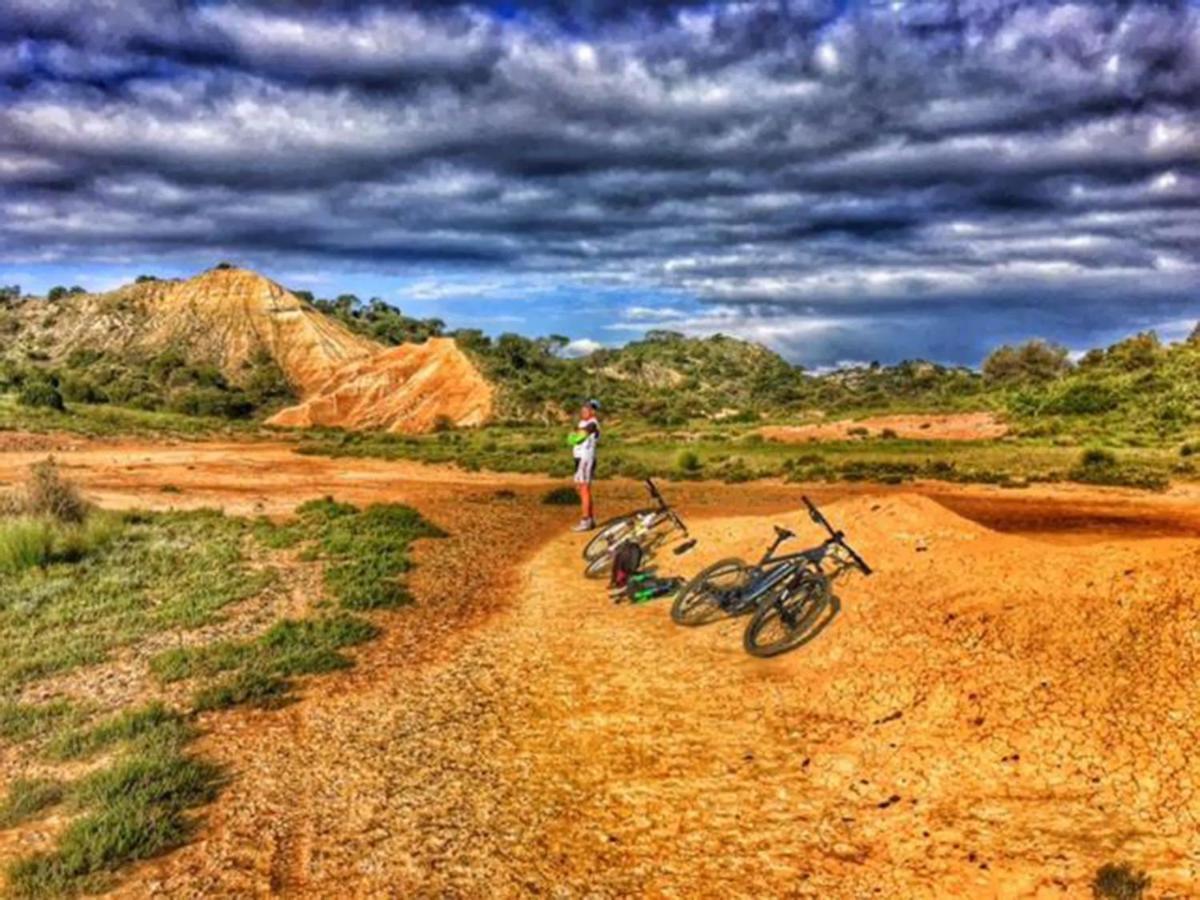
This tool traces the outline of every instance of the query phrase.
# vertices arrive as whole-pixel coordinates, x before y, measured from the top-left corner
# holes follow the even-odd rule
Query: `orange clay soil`
[[[212,505],[280,513],[313,495],[409,501],[451,534],[418,545],[414,607],[380,617],[385,635],[359,650],[355,670],[309,681],[299,702],[275,712],[238,711],[204,717],[203,752],[230,766],[231,783],[203,816],[194,843],[131,870],[117,892],[127,896],[529,896],[1089,896],[1092,873],[1104,862],[1126,859],[1151,872],[1155,897],[1187,894],[1200,858],[1194,748],[1200,721],[1195,683],[1200,615],[1200,542],[1191,536],[1138,540],[1120,536],[1129,522],[1154,520],[1160,533],[1197,533],[1196,494],[1182,487],[1164,496],[1071,487],[1012,492],[929,484],[898,490],[822,488],[827,512],[878,571],[843,584],[841,615],[808,647],[776,661],[753,660],[741,652],[741,620],[689,631],[670,624],[665,600],[634,608],[612,606],[601,586],[580,578],[580,537],[563,533],[575,511],[540,505],[544,480],[400,464],[291,456],[286,445],[141,445],[87,447],[59,455],[90,495],[118,506]],[[662,564],[687,575],[718,556],[756,554],[771,538],[771,521],[788,522],[807,544],[821,536],[796,510],[800,487],[780,485],[664,485],[701,540],[694,554]],[[999,527],[1054,531],[1059,519],[1094,529],[1083,544],[1064,546],[992,530],[946,509],[953,502]],[[640,499],[636,484],[601,483],[606,508],[623,508]],[[0,480],[9,480],[35,453],[0,454]]]
[[[372,429],[406,433],[429,432],[443,420],[457,426],[476,426],[485,423],[492,415],[494,389],[470,359],[450,338],[432,338],[421,344],[406,344],[383,351],[371,357],[342,366],[320,389],[296,406],[283,410],[270,419],[270,424],[292,427],[335,426],[353,430]]]
[[[759,430],[767,439],[785,442],[827,441],[852,439],[855,435],[850,433],[853,429],[865,428],[874,435],[889,428],[898,438],[935,440],[966,441],[999,438],[1007,433],[1007,426],[990,413],[965,413],[938,415],[891,415],[852,420],[825,422],[796,426],[768,426]]]

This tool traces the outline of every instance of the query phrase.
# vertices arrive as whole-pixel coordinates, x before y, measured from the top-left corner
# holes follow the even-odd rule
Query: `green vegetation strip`
[[[183,513],[100,515],[81,525],[64,524],[45,517],[0,519],[0,626],[0,690],[10,690],[32,680],[106,659],[112,650],[168,628],[193,628],[216,621],[224,607],[260,593],[274,574],[250,568],[241,548],[250,525],[209,510]]]
[[[3,496],[0,517],[0,699],[0,734],[0,740],[55,762],[101,759],[103,765],[69,784],[52,778],[16,779],[0,803],[0,829],[10,828],[60,807],[70,818],[55,850],[15,861],[6,866],[6,891],[15,896],[60,896],[108,889],[121,866],[184,843],[193,827],[189,811],[213,799],[222,780],[219,770],[188,752],[195,714],[242,704],[272,706],[287,701],[294,677],[351,666],[342,649],[375,638],[379,627],[352,611],[388,608],[410,601],[401,579],[411,566],[407,553],[413,540],[442,534],[410,508],[387,504],[361,509],[326,498],[302,506],[294,520],[281,524],[228,518],[214,512],[114,515],[89,509],[51,466],[40,467],[24,491]],[[303,558],[323,561],[328,598],[339,607],[309,618],[280,620],[255,638],[176,648],[152,657],[149,668],[160,682],[194,681],[191,709],[185,714],[156,701],[90,722],[87,709],[61,700],[42,704],[19,703],[11,697],[28,682],[102,660],[114,649],[166,629],[188,630],[217,620],[228,604],[256,595],[272,581],[273,572],[252,567],[246,553],[249,538],[273,549],[294,548]]]
[[[59,896],[103,890],[111,883],[113,871],[130,861],[150,857],[183,842],[192,829],[187,811],[214,799],[221,777],[217,768],[187,752],[186,747],[195,734],[178,715],[155,706],[122,715],[85,733],[71,745],[84,757],[120,744],[114,761],[68,786],[47,780],[15,782],[2,808],[10,825],[62,803],[74,816],[54,850],[11,862],[6,872],[8,891],[18,897]]]
[[[1179,447],[1102,447],[1109,454],[1102,460],[1070,438],[1041,438],[953,441],[902,439],[875,433],[852,440],[805,443],[786,443],[766,440],[742,426],[699,424],[689,431],[667,431],[624,424],[607,429],[598,469],[602,477],[709,479],[735,483],[761,478],[779,478],[797,482],[826,481],[869,481],[897,483],[918,478],[956,482],[1016,485],[1033,482],[1075,481],[1159,489],[1173,479],[1197,476],[1190,443]],[[326,432],[310,435],[299,448],[302,453],[340,457],[366,457],[458,465],[464,469],[533,473],[568,478],[573,466],[560,426],[492,427],[419,436]]]

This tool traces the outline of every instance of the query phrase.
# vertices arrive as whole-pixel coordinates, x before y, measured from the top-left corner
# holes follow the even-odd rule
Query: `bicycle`
[[[796,536],[789,530],[775,525],[776,539],[755,564],[749,564],[741,558],[727,558],[712,564],[696,575],[676,597],[671,610],[672,618],[677,624],[692,627],[707,624],[719,618],[740,616],[754,611],[770,593],[801,574],[816,569],[827,554],[830,541],[792,554],[775,555],[779,546]],[[829,524],[808,498],[803,497],[815,522]]]
[[[834,529],[820,511],[805,497],[811,518],[826,529],[830,536],[817,551],[809,554],[810,566],[796,572],[790,580],[780,582],[761,599],[743,635],[744,650],[757,657],[775,656],[809,642],[824,630],[840,610],[840,602],[833,592],[834,583],[844,575],[855,569],[868,576],[872,574],[871,568],[845,540],[844,533]],[[831,562],[833,570],[826,572],[824,565]]]
[[[650,556],[678,532],[683,542],[673,550],[676,555],[680,555],[695,547],[696,540],[690,537],[687,526],[665,500],[651,479],[646,479],[645,484],[657,505],[612,519],[602,527],[600,533],[593,537],[584,548],[585,576],[594,579],[601,578],[608,574],[617,551],[627,542],[634,541],[640,544],[645,558]]]
[[[677,624],[692,627],[707,624],[719,618],[739,616],[752,611],[765,593],[810,564],[810,555],[820,551],[820,547],[803,550],[796,553],[776,556],[779,546],[796,536],[789,530],[775,525],[776,538],[756,563],[750,564],[740,558],[726,558],[712,564],[696,575],[677,596],[671,608],[672,619]]]
[[[665,504],[652,480],[647,477],[645,483],[652,498],[658,501],[655,506],[642,508],[608,519],[599,525],[596,533],[582,549],[584,561],[589,562],[608,553],[630,533],[636,525],[638,519],[660,512]]]

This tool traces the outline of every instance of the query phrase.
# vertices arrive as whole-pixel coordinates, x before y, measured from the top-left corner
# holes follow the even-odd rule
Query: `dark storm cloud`
[[[702,302],[678,327],[743,333],[816,361],[940,348],[971,360],[979,329],[1004,330],[1004,309],[1065,339],[1133,323],[1173,322],[1188,313],[1200,273],[1200,14],[1192,3],[1019,3],[991,0],[660,2],[421,3],[408,6],[335,3],[185,3],[178,0],[0,0],[0,259],[15,262],[243,252],[289,264],[459,267],[673,292]],[[807,337],[824,335],[819,353]]]

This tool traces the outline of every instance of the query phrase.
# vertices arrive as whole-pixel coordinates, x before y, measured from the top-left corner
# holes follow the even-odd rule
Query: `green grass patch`
[[[1000,484],[1067,480],[1078,463],[1079,445],[1090,440],[1088,430],[1066,425],[1028,436],[972,441],[919,440],[878,435],[850,440],[800,444],[766,440],[743,424],[718,424],[700,419],[670,431],[624,422],[607,427],[598,467],[604,477],[685,479],[705,478],[734,483],[763,478],[785,478],[798,481],[873,480],[887,482],[917,478]],[[437,435],[413,436],[316,432],[305,436],[299,452],[340,457],[366,457],[458,465],[466,469],[540,474],[567,479],[573,464],[561,441],[561,426],[496,426]],[[1137,440],[1131,435],[1117,440],[1123,460],[1162,477],[1195,477],[1195,473],[1180,468],[1179,444]],[[577,502],[565,483],[561,494],[564,505]]]
[[[291,682],[285,678],[256,669],[245,669],[237,672],[197,692],[193,700],[193,709],[198,712],[203,712],[230,708],[241,705],[248,705],[271,709],[285,703],[292,687]]]
[[[77,707],[65,700],[56,700],[47,703],[39,704],[27,704],[10,701],[0,701],[0,740],[12,743],[18,743],[41,737],[56,730],[72,725],[84,715]]]
[[[269,437],[273,434],[256,422],[173,412],[140,410],[116,405],[67,402],[64,410],[41,407],[35,408],[20,404],[16,395],[0,393],[0,429],[19,430],[38,433],[63,432],[89,437],[166,437],[184,440],[195,440],[219,437]]]
[[[115,869],[132,861],[148,858],[183,843],[192,829],[186,811],[213,800],[219,783],[219,769],[185,753],[181,746],[165,742],[126,757],[87,778],[69,792],[71,803],[87,811],[68,826],[55,850],[16,861],[8,867],[8,889],[17,897],[68,895],[106,888]]]
[[[51,779],[19,779],[12,782],[6,796],[0,803],[0,830],[7,829],[33,818],[45,810],[58,804],[63,800],[65,792],[61,782]]]
[[[90,517],[77,531],[58,535],[48,563],[6,574],[0,583],[0,688],[12,688],[45,676],[104,660],[110,651],[166,628],[191,628],[218,620],[223,607],[261,592],[273,577],[270,571],[252,571],[244,555],[243,540],[249,524],[211,511],[126,515],[115,525],[95,524]]]
[[[50,561],[55,541],[54,525],[47,519],[28,517],[0,520],[0,575],[12,575],[26,570],[44,566]]]
[[[186,811],[213,799],[220,782],[219,769],[187,753],[186,747],[194,734],[177,713],[155,704],[122,714],[76,733],[56,749],[62,756],[77,757],[118,746],[123,748],[111,764],[68,786],[48,781],[15,783],[4,805],[14,823],[63,801],[79,814],[66,829],[53,851],[16,860],[7,866],[8,891],[18,897],[71,895],[107,888],[117,867],[134,860],[147,858],[181,843],[191,831]]]
[[[282,677],[321,673],[349,667],[352,661],[337,651],[343,648],[365,642],[377,636],[379,629],[369,621],[343,613],[328,616],[298,620],[285,619],[277,623],[257,639],[250,641],[226,641],[194,648],[178,648],[163,652],[151,660],[151,669],[162,682],[172,682],[190,678],[208,678],[240,668],[267,677]],[[210,709],[255,699],[256,686],[249,682],[239,686],[236,678],[224,680],[209,693],[207,687],[200,692],[206,699],[197,701],[197,708]],[[214,700],[217,694],[228,699]]]
[[[411,598],[399,578],[412,567],[408,555],[411,543],[418,538],[444,536],[442,531],[424,520],[414,509],[398,504],[377,504],[361,509],[326,498],[302,505],[298,510],[298,526],[313,543],[312,556],[325,562],[324,580],[327,589],[343,608],[353,610],[392,608],[408,603]]]
[[[47,753],[54,758],[62,760],[87,758],[118,743],[131,741],[153,733],[176,732],[186,728],[181,716],[161,703],[153,702],[142,707],[124,711],[109,719],[90,727],[67,731],[51,743]]]

